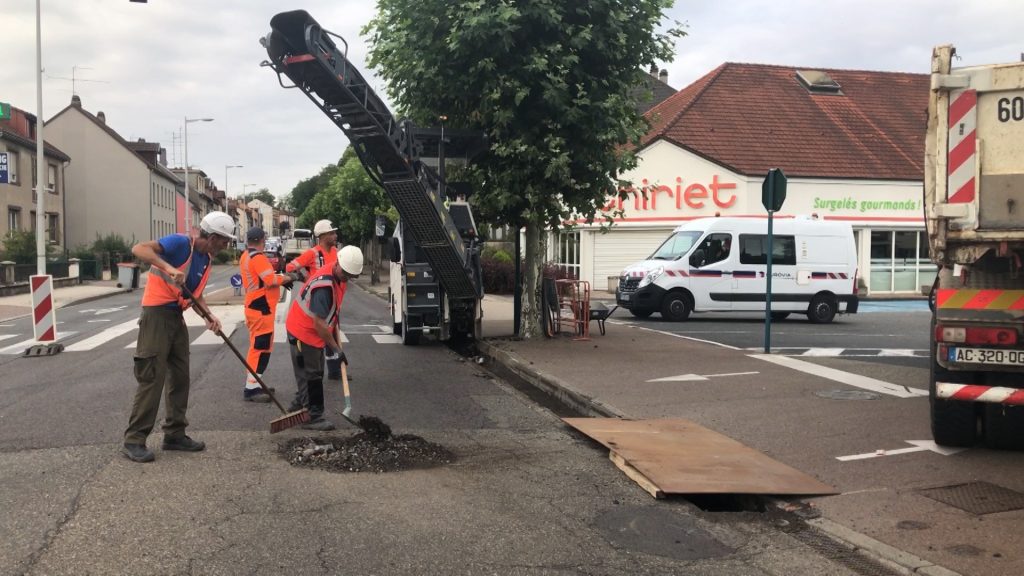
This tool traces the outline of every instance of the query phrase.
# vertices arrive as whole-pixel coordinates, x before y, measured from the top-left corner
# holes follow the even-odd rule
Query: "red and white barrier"
[[[52,275],[32,275],[30,278],[32,307],[34,324],[33,325],[34,338],[41,343],[53,343],[56,339],[56,325],[55,314],[52,297],[53,292]]]

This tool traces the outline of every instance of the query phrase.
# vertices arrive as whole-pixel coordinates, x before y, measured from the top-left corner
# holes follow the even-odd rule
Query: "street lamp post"
[[[225,178],[224,185],[225,195],[229,196],[228,179],[228,170],[232,168],[243,168],[245,165],[225,165]]]
[[[184,120],[184,135],[183,139],[185,174],[185,196],[186,206],[189,206],[189,174],[188,151],[188,138],[187,127],[189,123],[198,122],[212,122],[213,118],[204,118],[190,119],[186,116]]]
[[[44,179],[46,164],[44,150],[43,126],[42,87],[41,34],[41,0],[36,0],[36,77],[37,93],[36,103],[37,107],[36,130],[36,195],[37,199],[36,214],[37,271],[38,275],[46,275],[46,247],[44,226],[45,222],[45,198]]]

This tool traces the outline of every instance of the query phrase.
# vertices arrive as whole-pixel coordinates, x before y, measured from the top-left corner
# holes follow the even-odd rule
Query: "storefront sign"
[[[922,200],[907,199],[903,200],[875,200],[869,199],[859,200],[853,197],[846,197],[838,199],[828,199],[816,196],[813,200],[813,208],[827,213],[848,212],[868,213],[911,212],[921,213],[922,209]]]
[[[735,193],[737,183],[721,182],[718,174],[714,174],[710,182],[705,184],[697,182],[686,184],[682,177],[675,177],[675,187],[662,184],[654,185],[645,178],[641,180],[641,191],[631,188],[625,189],[625,193],[633,198],[632,211],[658,211],[659,195],[661,199],[662,210],[698,210],[710,207],[725,209],[734,205],[738,199]],[[629,199],[614,198],[603,208],[604,212],[629,209]]]

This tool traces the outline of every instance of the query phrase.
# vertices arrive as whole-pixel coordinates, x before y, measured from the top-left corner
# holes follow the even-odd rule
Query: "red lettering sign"
[[[607,212],[618,210],[623,210],[625,202],[623,198],[632,196],[634,211],[650,211],[657,210],[658,195],[664,195],[675,200],[674,205],[677,210],[691,209],[698,210],[706,207],[709,199],[717,208],[729,208],[737,202],[736,194],[728,191],[737,189],[736,183],[721,182],[718,174],[714,174],[710,183],[706,185],[695,182],[684,186],[684,179],[676,176],[674,189],[666,185],[652,185],[646,177],[640,181],[642,185],[640,191],[632,187],[622,189],[619,197],[610,198],[601,211]]]

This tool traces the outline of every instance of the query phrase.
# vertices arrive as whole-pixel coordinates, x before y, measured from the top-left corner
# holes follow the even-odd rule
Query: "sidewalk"
[[[90,281],[74,286],[55,288],[53,292],[54,307],[58,309],[71,304],[85,302],[129,291],[123,288],[119,288],[115,279],[105,281]],[[31,315],[31,293],[0,297],[0,322],[9,321]]]

